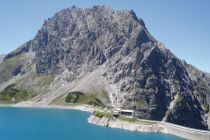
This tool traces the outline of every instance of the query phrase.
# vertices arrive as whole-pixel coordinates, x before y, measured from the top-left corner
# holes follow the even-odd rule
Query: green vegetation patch
[[[129,122],[133,123],[131,122],[133,122],[142,124],[147,125],[155,124],[156,122],[148,120],[140,119],[136,118],[132,118],[124,116],[119,116],[118,119]]]
[[[86,104],[91,105],[98,106],[100,107],[105,105],[97,98],[93,95],[85,95],[84,93],[76,91],[77,92],[72,92],[68,93],[67,98],[66,96],[65,102],[69,103],[73,103]]]
[[[125,121],[132,122],[137,122],[140,121],[136,118],[131,118],[123,116],[119,116],[118,119]]]
[[[112,119],[113,117],[112,113],[108,112],[95,111],[94,114],[96,116],[100,118],[104,117]]]
[[[79,98],[80,98],[85,95],[81,92],[71,92],[69,93],[68,94],[66,98],[65,102],[72,103],[77,103]]]
[[[13,76],[13,72],[16,67],[17,69],[17,67],[23,59],[22,57],[16,57],[14,58],[8,59],[8,60],[1,63],[0,64],[0,83],[6,81],[12,77]]]
[[[16,84],[12,84],[8,86],[0,93],[0,103],[16,103],[22,101],[27,100],[33,97],[34,97],[34,95],[32,91],[24,89],[20,87],[17,87]]]
[[[181,102],[182,102],[183,98],[181,95],[177,95],[177,97],[175,101],[175,105],[176,105]]]
[[[13,68],[17,66],[17,63],[21,62],[22,58],[20,57],[17,57],[9,59],[6,61],[2,61],[4,62],[0,63],[0,67],[4,66],[5,67],[9,68]]]

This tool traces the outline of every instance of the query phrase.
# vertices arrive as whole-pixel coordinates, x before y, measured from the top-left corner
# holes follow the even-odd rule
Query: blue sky
[[[175,55],[202,70],[210,73],[210,0],[139,0],[0,0],[0,53],[8,53],[35,36],[36,32],[41,28],[44,20],[54,15],[54,13],[68,7],[75,5],[82,8],[91,7],[94,5],[105,5],[119,10],[126,9],[132,9],[136,12],[137,16],[142,18],[145,22],[148,29],[154,37],[165,44]]]

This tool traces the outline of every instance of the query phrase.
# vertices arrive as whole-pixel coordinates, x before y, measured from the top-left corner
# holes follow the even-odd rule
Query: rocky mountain
[[[210,75],[201,71],[179,59],[162,44],[157,41],[148,31],[142,19],[139,19],[132,10],[117,11],[103,6],[95,6],[91,8],[81,9],[74,6],[56,13],[53,17],[46,20],[43,25],[34,38],[24,44],[16,50],[5,56],[4,62],[0,64],[0,91],[8,90],[8,86],[13,84],[13,88],[26,91],[30,91],[27,100],[18,104],[34,104],[38,105],[47,104],[66,104],[66,97],[70,101],[69,93],[74,92],[79,92],[78,97],[83,95],[89,99],[94,97],[94,102],[87,102],[95,104],[99,99],[104,106],[113,107],[118,107],[126,109],[135,109],[137,117],[146,119],[161,120],[200,129],[208,129],[208,116],[210,100]],[[2,95],[0,102],[7,101],[11,102],[10,99]]]

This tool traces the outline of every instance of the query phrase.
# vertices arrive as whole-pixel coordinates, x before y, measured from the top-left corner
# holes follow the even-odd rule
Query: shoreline
[[[142,122],[143,123],[130,122],[118,119],[114,118],[116,119],[110,119],[105,117],[99,118],[98,117],[94,115],[90,115],[90,118],[89,116],[88,121],[89,123],[101,126],[115,128],[127,130],[135,132],[156,132],[165,133],[165,134],[167,133],[167,129],[165,127],[161,126],[156,125],[159,123],[147,124],[146,124]]]
[[[31,108],[46,109],[57,109],[72,110],[77,110],[85,112],[93,113],[95,111],[93,110],[99,109],[95,107],[90,105],[57,105],[53,104],[49,105],[28,105],[28,106],[24,104],[25,105],[11,104],[0,104],[0,107],[7,107],[22,108]]]
[[[105,127],[108,127],[122,129],[135,132],[147,132],[152,133],[152,132],[156,133],[171,134],[184,139],[197,140],[210,140],[210,131],[209,131],[194,129],[178,125],[170,123],[158,121],[155,122],[157,123],[149,124],[145,124],[142,122],[129,122],[122,120],[118,119],[114,119],[104,118],[106,117],[99,118],[96,116],[92,114],[88,119],[88,121],[89,123]]]

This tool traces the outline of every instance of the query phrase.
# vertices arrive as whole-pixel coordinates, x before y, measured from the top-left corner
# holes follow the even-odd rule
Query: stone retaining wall
[[[195,140],[210,140],[210,131],[205,131],[194,129],[189,128],[173,124],[164,122],[152,121],[150,122],[157,122],[155,123],[150,125],[146,125],[139,123],[133,123],[120,120],[116,119],[116,120],[105,118],[99,118],[93,115],[92,115],[88,118],[88,122],[94,124],[107,127],[117,128],[124,129],[132,131],[149,132],[155,132],[166,133],[178,136],[186,139]]]

